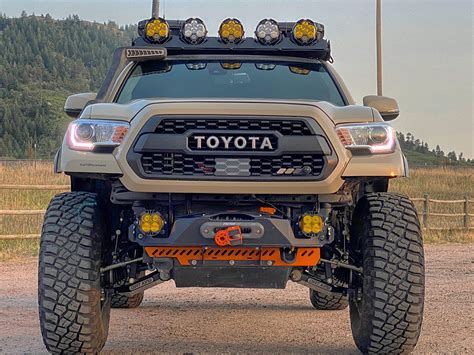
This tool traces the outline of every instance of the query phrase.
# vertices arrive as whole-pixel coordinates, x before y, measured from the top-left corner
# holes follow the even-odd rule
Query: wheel
[[[112,297],[111,302],[111,307],[114,308],[135,308],[139,307],[143,300],[144,296],[144,292],[131,296],[117,295],[116,295]]]
[[[348,298],[342,295],[338,296],[332,296],[320,293],[316,291],[310,289],[310,300],[314,308],[318,310],[325,310],[329,311],[342,310],[346,309],[348,306]]]
[[[420,334],[423,316],[425,279],[424,274],[424,259],[423,244],[417,212],[412,202],[405,196],[386,193],[374,193],[363,197],[358,203],[354,212],[351,235],[353,251],[363,269],[363,275],[355,278],[352,288],[359,289],[351,294],[349,298],[352,333],[357,347],[364,353],[409,353],[415,348]]]
[[[110,311],[110,296],[102,291],[100,270],[105,232],[102,219],[100,202],[96,194],[81,192],[72,192],[56,196],[51,202],[46,213],[42,231],[39,261],[38,290],[40,326],[45,347],[52,353],[97,353],[104,347],[108,334]]]

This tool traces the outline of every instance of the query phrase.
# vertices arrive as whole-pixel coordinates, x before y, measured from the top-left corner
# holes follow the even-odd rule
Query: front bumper
[[[331,241],[332,237],[330,229],[326,228],[321,234],[313,238],[297,238],[293,231],[289,220],[262,216],[245,215],[241,220],[235,219],[229,221],[216,219],[218,215],[180,218],[176,221],[167,238],[151,238],[138,234],[134,227],[130,227],[130,238],[144,247],[145,253],[145,261],[151,263],[169,263],[177,267],[192,267],[196,268],[229,267],[233,268],[240,267],[266,268],[271,267],[314,267],[320,260],[320,248]],[[234,246],[221,247],[217,246],[214,237],[217,231],[234,226],[238,226],[243,230],[241,243]]]
[[[326,230],[315,238],[297,238],[289,220],[261,215],[241,214],[233,216],[230,220],[224,219],[227,214],[220,214],[218,215],[208,215],[190,216],[177,219],[170,231],[168,237],[156,237],[144,236],[137,230],[135,225],[130,226],[129,235],[131,241],[136,242],[145,247],[215,247],[214,236],[218,230],[234,226],[240,226],[244,232],[242,247],[255,248],[255,247],[282,248],[309,248],[322,247],[331,239],[330,230]]]

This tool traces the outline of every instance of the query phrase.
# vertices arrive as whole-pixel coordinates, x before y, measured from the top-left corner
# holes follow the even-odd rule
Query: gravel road
[[[111,328],[104,354],[150,353],[154,352],[177,353],[205,352],[248,353],[312,353],[357,354],[350,331],[348,311],[332,312],[315,311],[310,306],[307,289],[291,283],[285,291],[261,290],[177,289],[171,282],[146,292],[144,304],[138,310],[116,310],[112,311]],[[415,353],[474,354],[474,271],[474,244],[465,245],[428,246],[426,250],[427,258],[427,292],[425,318],[422,336]],[[0,353],[10,354],[23,353],[46,353],[41,341],[37,315],[36,284],[37,260],[31,259],[27,261],[0,263]]]

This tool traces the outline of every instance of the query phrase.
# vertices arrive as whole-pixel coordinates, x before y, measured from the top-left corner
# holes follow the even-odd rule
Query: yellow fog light
[[[165,224],[164,219],[160,213],[156,212],[146,212],[140,216],[139,221],[139,228],[142,233],[149,235],[156,235],[161,232]]]
[[[163,43],[169,38],[170,34],[170,28],[168,23],[162,17],[157,19],[153,19],[148,22],[146,26],[146,34],[147,38],[154,42],[159,43]]]
[[[237,43],[241,42],[244,37],[245,32],[242,24],[239,20],[235,19],[228,19],[223,21],[219,29],[219,35],[222,42],[227,43]]]
[[[300,222],[300,228],[303,233],[307,236],[310,236],[321,233],[324,229],[324,221],[322,217],[318,215],[308,214],[306,214],[301,217]]]
[[[307,19],[304,19],[297,22],[293,29],[293,37],[296,42],[301,45],[309,45],[316,41],[318,33],[318,28],[316,24],[311,20]]]

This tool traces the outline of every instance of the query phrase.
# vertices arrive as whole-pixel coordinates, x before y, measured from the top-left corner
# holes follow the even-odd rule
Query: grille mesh
[[[184,134],[191,130],[223,130],[227,131],[231,130],[246,131],[273,131],[278,132],[284,136],[309,136],[314,135],[305,121],[297,120],[260,120],[238,119],[164,119],[157,126],[155,133],[164,134]]]
[[[156,175],[173,176],[219,176],[218,164],[227,159],[234,161],[236,157],[220,157],[192,156],[175,153],[147,153],[142,156],[141,162],[145,173],[150,176]],[[288,154],[276,157],[253,157],[251,156],[240,159],[250,162],[250,169],[247,164],[241,164],[242,168],[247,170],[236,174],[236,176],[246,176],[266,178],[276,177],[284,175],[288,177],[293,175],[294,170],[310,167],[311,171],[307,172],[304,176],[317,176],[321,175],[324,165],[324,161],[323,157],[319,155],[297,154]],[[293,169],[291,170],[282,171],[286,169]]]

